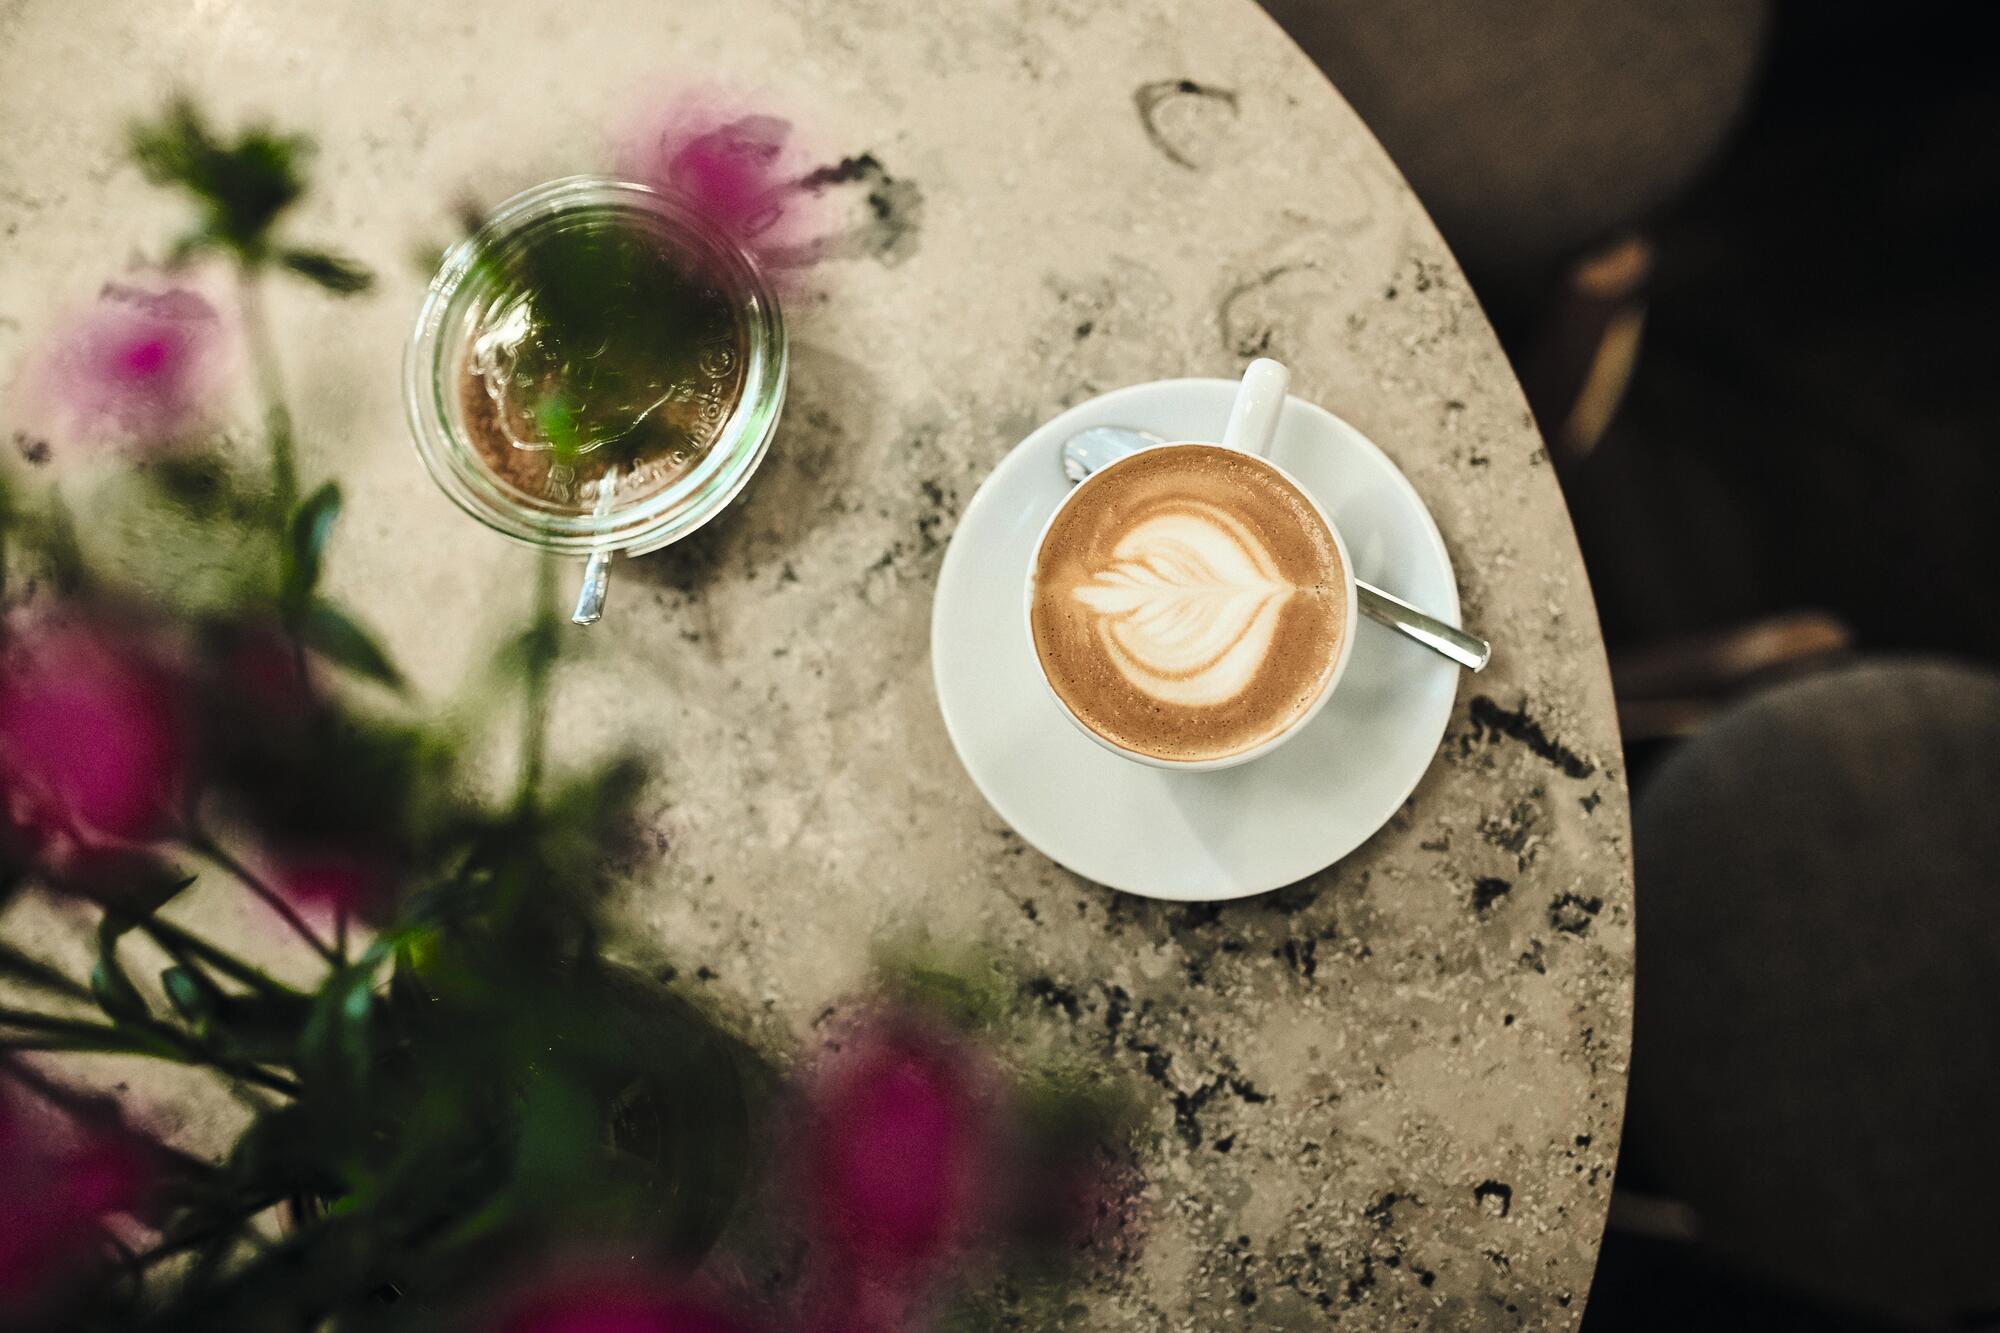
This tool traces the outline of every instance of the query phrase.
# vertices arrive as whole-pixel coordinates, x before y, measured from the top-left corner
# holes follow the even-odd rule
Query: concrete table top
[[[647,805],[658,855],[629,867],[619,909],[637,944],[682,961],[683,981],[770,1034],[804,1038],[824,1008],[856,990],[882,940],[982,941],[1020,978],[1029,1024],[1127,1077],[1147,1107],[1145,1245],[1135,1263],[1088,1286],[1065,1328],[1570,1328],[1581,1318],[1612,1182],[1630,1029],[1633,909],[1624,774],[1595,609],[1556,481],[1499,345],[1418,201],[1338,93],[1249,0],[1102,6],[1074,0],[974,0],[920,7],[880,0],[737,0],[729,4],[145,0],[115,7],[13,0],[0,7],[0,366],[12,367],[50,318],[162,245],[182,214],[122,160],[122,125],[176,87],[194,90],[225,123],[258,112],[319,138],[318,188],[297,233],[340,245],[383,273],[377,293],[349,305],[290,290],[273,299],[310,475],[338,475],[349,502],[332,560],[337,590],[366,611],[430,694],[442,698],[526,599],[532,558],[462,517],[424,478],[406,436],[399,390],[401,348],[425,281],[412,255],[451,237],[453,204],[608,165],[615,137],[651,100],[691,84],[737,90],[788,118],[820,163],[850,162],[826,197],[838,225],[791,303],[795,373],[772,455],[735,509],[681,546],[625,567],[557,702],[560,749],[578,755],[632,742],[657,757]],[[983,475],[1035,423],[1094,392],[1163,375],[1231,375],[1265,351],[1289,363],[1296,392],[1339,411],[1387,450],[1427,499],[1460,571],[1466,618],[1499,645],[1492,668],[1465,682],[1438,762],[1391,824],[1337,867],[1261,900],[1189,908],[1112,895],[1030,852],[984,805],[947,743],[926,663],[931,592],[953,520]]]

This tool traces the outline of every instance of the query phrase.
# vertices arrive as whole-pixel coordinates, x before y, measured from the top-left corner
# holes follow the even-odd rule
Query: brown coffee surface
[[[595,504],[597,488],[613,458],[609,451],[593,451],[567,463],[551,450],[519,447],[507,432],[484,378],[467,361],[459,370],[460,425],[485,469],[513,490],[534,498],[587,512]],[[658,429],[645,447],[625,452],[617,485],[617,504],[632,503],[666,486],[696,465],[713,443],[742,393],[741,354],[729,379],[708,399],[664,403],[656,411]]]
[[[604,476],[616,467],[616,503],[631,503],[657,491],[692,469],[715,443],[744,394],[749,346],[745,310],[704,276],[704,263],[662,233],[622,220],[551,229],[488,265],[506,277],[473,323],[456,362],[458,422],[477,459],[499,482],[536,501],[586,512],[595,506]],[[545,413],[558,406],[568,427],[560,450],[545,431]]]
[[[1307,497],[1263,461],[1221,446],[1194,444],[1153,448],[1090,477],[1056,519],[1042,545],[1034,574],[1030,619],[1037,654],[1058,696],[1089,729],[1131,751],[1170,761],[1197,761],[1237,755],[1281,733],[1312,706],[1330,678],[1348,632],[1345,576],[1336,540]]]

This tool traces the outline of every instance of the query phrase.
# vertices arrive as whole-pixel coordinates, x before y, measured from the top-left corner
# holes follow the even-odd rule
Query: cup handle
[[[1289,371],[1282,363],[1269,358],[1258,358],[1247,367],[1233,403],[1222,441],[1223,446],[1259,456],[1267,455],[1273,441],[1289,386]]]

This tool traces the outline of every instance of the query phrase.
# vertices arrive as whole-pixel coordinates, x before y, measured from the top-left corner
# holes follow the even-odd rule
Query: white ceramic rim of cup
[[[1071,724],[1096,743],[1120,756],[1148,766],[1176,772],[1206,772],[1232,768],[1269,753],[1301,731],[1321,712],[1346,670],[1355,637],[1358,595],[1355,571],[1344,538],[1319,499],[1284,467],[1264,455],[1231,449],[1267,467],[1306,499],[1332,536],[1341,564],[1345,597],[1342,639],[1333,667],[1315,700],[1284,729],[1242,752],[1200,760],[1171,760],[1130,749],[1100,734],[1075,714],[1051,682],[1034,637],[1033,621],[1036,581],[1044,545],[1058,518],[1084,490],[1112,474],[1132,460],[1157,449],[1194,445],[1209,448],[1231,448],[1213,441],[1185,440],[1152,443],[1104,466],[1074,486],[1049,515],[1036,539],[1025,579],[1023,624],[1038,674],[1048,694]]]

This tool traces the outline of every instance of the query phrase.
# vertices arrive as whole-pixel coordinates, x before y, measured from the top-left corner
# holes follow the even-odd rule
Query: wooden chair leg
[[[1603,434],[1629,386],[1636,361],[1645,319],[1645,289],[1653,268],[1653,246],[1643,237],[1627,236],[1574,260],[1562,275],[1554,301],[1525,360],[1523,381],[1557,466],[1573,466],[1589,456]]]
[[[1614,655],[1611,665],[1622,733],[1627,743],[1688,735],[1700,728],[1725,702],[1748,686],[1822,666],[1853,648],[1853,635],[1843,621],[1821,612],[1799,612],[1763,620],[1716,633],[1687,638]]]

